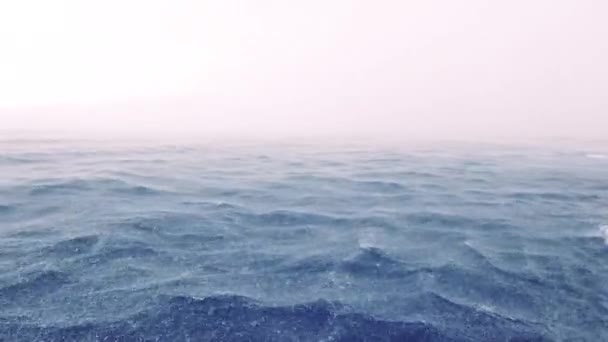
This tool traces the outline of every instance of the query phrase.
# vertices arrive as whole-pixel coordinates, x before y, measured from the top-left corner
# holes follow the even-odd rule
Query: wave
[[[74,191],[79,191],[90,190],[94,188],[89,184],[91,183],[84,180],[69,180],[67,181],[52,182],[43,184],[36,184],[30,187],[29,194],[33,196],[44,195],[56,193],[62,193]]]
[[[595,201],[601,199],[599,195],[592,194],[568,193],[560,192],[561,193],[553,192],[518,192],[510,194],[509,193],[509,197],[522,200],[537,200],[539,199],[555,201]]]
[[[441,331],[453,337],[457,337],[465,341],[552,341],[551,337],[547,333],[547,328],[538,324],[526,322],[496,314],[481,307],[454,302],[435,292],[425,292],[420,295],[409,298],[406,303],[404,309],[408,311],[424,317],[431,322],[436,321]]]
[[[96,253],[89,256],[82,260],[89,264],[95,264],[106,263],[114,260],[123,259],[133,260],[139,258],[154,257],[160,254],[156,249],[143,245],[133,244],[129,246],[119,246],[107,245],[99,249]]]
[[[4,165],[8,166],[24,164],[30,164],[44,162],[51,160],[50,157],[30,156],[24,155],[16,156],[4,155],[0,155],[0,165]]]
[[[365,247],[353,256],[341,262],[339,266],[341,270],[346,272],[354,276],[373,278],[404,278],[412,273],[404,264],[388,256],[382,249],[375,247]]]
[[[8,214],[13,212],[16,210],[16,206],[12,205],[0,205],[0,214]]]
[[[260,214],[252,214],[241,212],[235,213],[236,216],[240,217],[242,221],[259,225],[291,226],[302,225],[329,224],[336,223],[338,219],[325,215],[306,212],[301,212],[289,210],[278,210]]]
[[[97,192],[102,191],[112,192],[117,194],[136,195],[157,195],[163,193],[164,191],[147,186],[133,184],[119,179],[109,178],[103,178],[99,179],[75,179],[52,181],[39,184],[34,184],[29,187],[29,193],[31,196],[58,195],[75,193],[89,191],[93,191]]]
[[[316,274],[330,272],[338,268],[338,263],[324,255],[315,255],[302,258],[298,258],[297,260],[289,262],[289,263],[278,268],[277,272],[281,273],[294,274]]]
[[[450,327],[421,322],[390,321],[355,312],[338,302],[330,302],[323,300],[288,306],[269,306],[245,297],[230,295],[220,295],[200,299],[184,296],[161,297],[155,305],[126,319],[107,322],[92,322],[69,326],[40,326],[33,324],[19,324],[16,318],[0,320],[0,340],[37,342],[72,341],[281,341],[291,340],[298,341],[438,341],[447,342],[489,340],[499,339],[514,341],[550,341],[543,334],[522,323],[492,315],[484,314],[471,309],[465,309],[438,296],[428,297],[424,302],[432,301],[436,309],[447,308],[460,310],[464,315],[457,320],[466,320],[465,329],[456,330]]]
[[[408,188],[401,184],[396,182],[384,181],[352,181],[354,186],[358,189],[365,191],[382,192],[400,192],[407,191]]]
[[[408,214],[405,219],[413,224],[422,225],[434,225],[447,227],[451,228],[464,227],[471,227],[476,225],[476,221],[468,217],[460,215],[455,215],[432,212],[417,212],[419,213]]]
[[[438,174],[421,170],[422,171],[383,171],[369,172],[371,171],[363,172],[358,172],[353,174],[354,176],[362,178],[389,178],[412,179],[434,179],[442,177]]]
[[[37,273],[29,276],[26,280],[0,288],[0,305],[7,307],[19,304],[25,300],[40,300],[42,296],[54,292],[71,281],[68,274],[58,271],[51,270]]]
[[[355,179],[344,177],[314,176],[291,176],[286,178],[287,181],[294,182],[301,182],[313,185],[321,185],[328,186],[334,189],[340,190],[363,191],[370,193],[388,193],[390,194],[406,192],[410,190],[409,188],[399,182],[386,180],[375,180]]]
[[[61,241],[50,247],[42,251],[44,252],[42,253],[55,255],[59,257],[67,257],[87,253],[91,251],[99,242],[99,237],[96,235],[89,235],[87,236],[83,236]]]
[[[114,188],[109,190],[114,192],[119,193],[130,195],[158,195],[163,193],[164,191],[159,190],[154,188],[140,185],[130,185],[132,186],[127,186]]]

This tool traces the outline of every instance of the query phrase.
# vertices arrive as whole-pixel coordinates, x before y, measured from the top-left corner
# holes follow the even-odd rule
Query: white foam
[[[363,229],[359,231],[358,240],[358,244],[361,249],[370,249],[378,247],[378,234],[376,229],[372,227],[368,227]]]
[[[604,240],[605,244],[608,245],[608,225],[603,225],[599,228],[601,236]]]

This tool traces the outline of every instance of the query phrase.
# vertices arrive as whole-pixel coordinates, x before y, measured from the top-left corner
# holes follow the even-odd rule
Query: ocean
[[[0,144],[0,341],[530,341],[608,341],[608,158],[606,151],[489,144],[386,146],[229,143],[173,144],[149,143],[131,144],[52,140],[4,140]]]

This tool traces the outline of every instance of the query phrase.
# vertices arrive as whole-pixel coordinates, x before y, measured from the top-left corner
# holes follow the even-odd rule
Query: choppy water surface
[[[555,340],[608,341],[608,189],[608,160],[599,152],[488,147],[346,148],[200,145],[160,146],[114,146],[77,143],[4,141],[0,147],[0,341],[508,341],[546,341]]]

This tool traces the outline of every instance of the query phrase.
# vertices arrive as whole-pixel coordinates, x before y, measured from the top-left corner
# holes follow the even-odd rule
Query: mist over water
[[[24,0],[0,3],[0,40],[4,43],[0,61],[0,129],[35,131],[55,130],[77,135],[169,137],[219,135],[289,138],[293,136],[357,136],[398,139],[480,139],[485,141],[564,138],[605,139],[608,134],[608,105],[605,94],[608,87],[608,25],[605,19],[608,3],[598,0],[553,0],[490,2],[484,0],[407,2],[391,0],[276,1],[252,2],[236,0],[214,1],[176,0],[107,0],[100,4],[67,0]]]
[[[608,191],[605,150],[535,148],[504,145],[413,145],[401,148],[366,145],[224,144],[124,144],[76,141],[19,139],[0,143],[0,341],[128,341],[143,340],[188,341],[296,340],[305,341],[419,341],[574,340],[599,341],[608,339],[608,250],[606,239]]]

